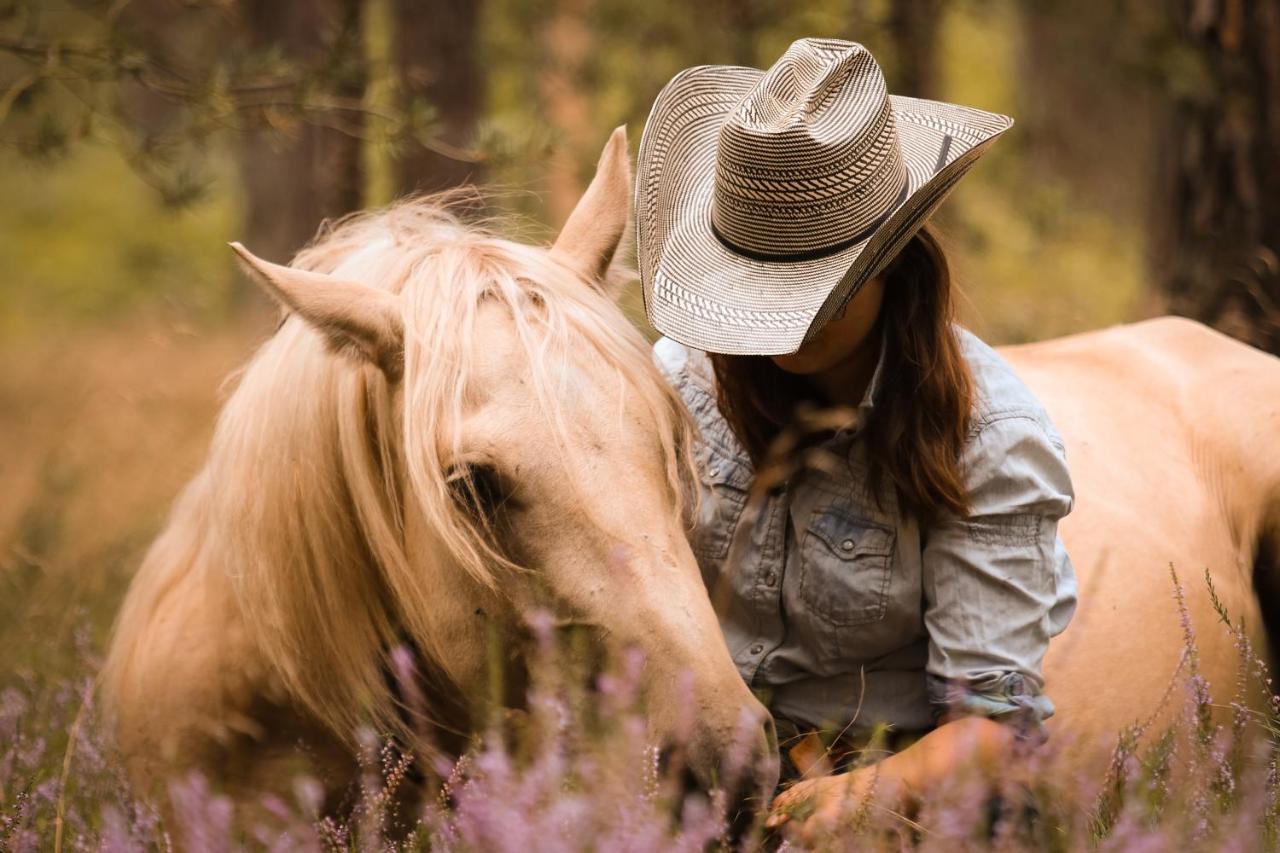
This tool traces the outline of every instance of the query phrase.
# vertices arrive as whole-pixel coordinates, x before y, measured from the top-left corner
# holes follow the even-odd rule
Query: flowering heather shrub
[[[167,821],[134,797],[98,730],[93,689],[96,660],[81,640],[81,670],[68,679],[31,674],[0,690],[0,850],[269,850],[616,851],[695,851],[728,847],[733,816],[724,794],[685,794],[678,755],[662,764],[644,738],[645,727],[636,689],[640,660],[631,658],[587,692],[570,688],[544,626],[544,649],[525,712],[496,715],[493,729],[457,762],[436,754],[425,744],[415,757],[369,733],[363,738],[365,771],[357,804],[348,815],[320,815],[320,786],[300,777],[290,798],[263,797],[247,815],[196,775],[171,782],[171,815]],[[1171,722],[1157,728],[1160,708],[1118,732],[1111,764],[1101,779],[1079,779],[1064,770],[1060,758],[1069,745],[1055,740],[1006,765],[995,782],[976,776],[949,780],[928,793],[910,815],[852,802],[840,835],[819,846],[830,849],[1162,850],[1255,850],[1280,848],[1280,699],[1241,626],[1218,604],[1223,627],[1235,640],[1240,666],[1230,706],[1214,708],[1200,670],[1196,638],[1176,575],[1174,601],[1182,617],[1185,647],[1182,662],[1164,702],[1177,707]],[[733,842],[747,849],[788,849],[786,839],[765,833],[757,819]],[[1248,708],[1244,697],[1262,688],[1271,699],[1263,713]],[[392,665],[402,680],[413,670],[410,654],[398,650]],[[731,787],[735,760],[746,754],[745,747],[726,759],[724,787]],[[401,793],[424,790],[425,806],[408,808]]]

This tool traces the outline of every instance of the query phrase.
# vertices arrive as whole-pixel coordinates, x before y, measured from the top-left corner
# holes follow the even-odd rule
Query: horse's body
[[[1070,628],[1052,644],[1046,662],[1047,689],[1059,711],[1050,724],[1080,743],[1111,746],[1120,727],[1155,714],[1175,675],[1185,645],[1169,567],[1178,571],[1201,653],[1200,664],[1220,703],[1231,697],[1239,656],[1213,609],[1202,574],[1208,569],[1228,611],[1245,621],[1258,653],[1276,652],[1280,598],[1280,361],[1185,319],[1166,318],[1002,351],[1047,407],[1065,439],[1077,500],[1060,531],[1080,578],[1080,605]],[[1176,711],[1181,700],[1176,693],[1163,712]]]
[[[317,774],[335,808],[357,780],[357,735],[362,726],[456,750],[488,715],[491,648],[505,650],[508,683],[519,685],[540,621],[587,633],[604,653],[639,647],[646,660],[639,687],[646,693],[654,742],[682,740],[693,773],[709,784],[721,753],[740,743],[752,716],[759,787],[771,788],[777,773],[768,744],[768,719],[733,667],[684,533],[680,509],[692,426],[650,358],[648,346],[604,292],[604,276],[626,224],[626,138],[619,132],[610,142],[596,180],[550,251],[505,240],[463,224],[431,201],[411,202],[341,224],[286,268],[258,260],[237,245],[250,273],[292,313],[250,364],[222,412],[205,468],[187,488],[130,587],[103,674],[106,698],[134,776],[147,789],[176,771],[197,769],[251,804],[265,791],[288,792],[299,770]],[[417,651],[416,671],[405,671],[402,647]]]

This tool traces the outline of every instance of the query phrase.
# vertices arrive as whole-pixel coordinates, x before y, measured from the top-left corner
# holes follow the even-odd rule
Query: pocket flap
[[[875,555],[886,556],[893,554],[895,539],[894,532],[888,527],[834,508],[829,508],[813,515],[808,530],[826,545],[832,553],[843,559],[851,560],[861,556]]]

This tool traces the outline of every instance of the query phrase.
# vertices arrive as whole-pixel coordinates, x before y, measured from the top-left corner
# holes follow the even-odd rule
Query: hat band
[[[889,204],[884,212],[878,216],[864,228],[852,236],[832,245],[794,253],[767,253],[739,246],[729,239],[716,227],[713,216],[710,226],[715,237],[730,250],[749,259],[766,262],[799,262],[815,260],[833,255],[850,248],[874,234],[892,215],[909,196],[910,180],[903,181],[903,186],[896,199]]]

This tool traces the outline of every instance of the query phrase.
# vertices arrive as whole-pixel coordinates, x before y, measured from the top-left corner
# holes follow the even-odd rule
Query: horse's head
[[[750,720],[750,741],[763,786],[774,776],[767,715],[745,686],[732,663],[686,538],[681,503],[691,429],[687,414],[654,367],[648,346],[606,294],[605,275],[627,226],[630,175],[625,134],[619,129],[604,150],[596,177],[550,250],[521,245],[462,225],[434,205],[413,202],[339,228],[290,269],[269,264],[236,247],[257,279],[292,312],[384,377],[373,393],[387,395],[369,407],[388,411],[395,439],[378,438],[399,549],[374,548],[402,628],[465,695],[486,695],[495,643],[514,672],[528,659],[537,615],[590,640],[584,645],[609,658],[630,647],[644,654],[641,682],[655,739],[666,742],[686,725],[691,766],[706,781]]]

